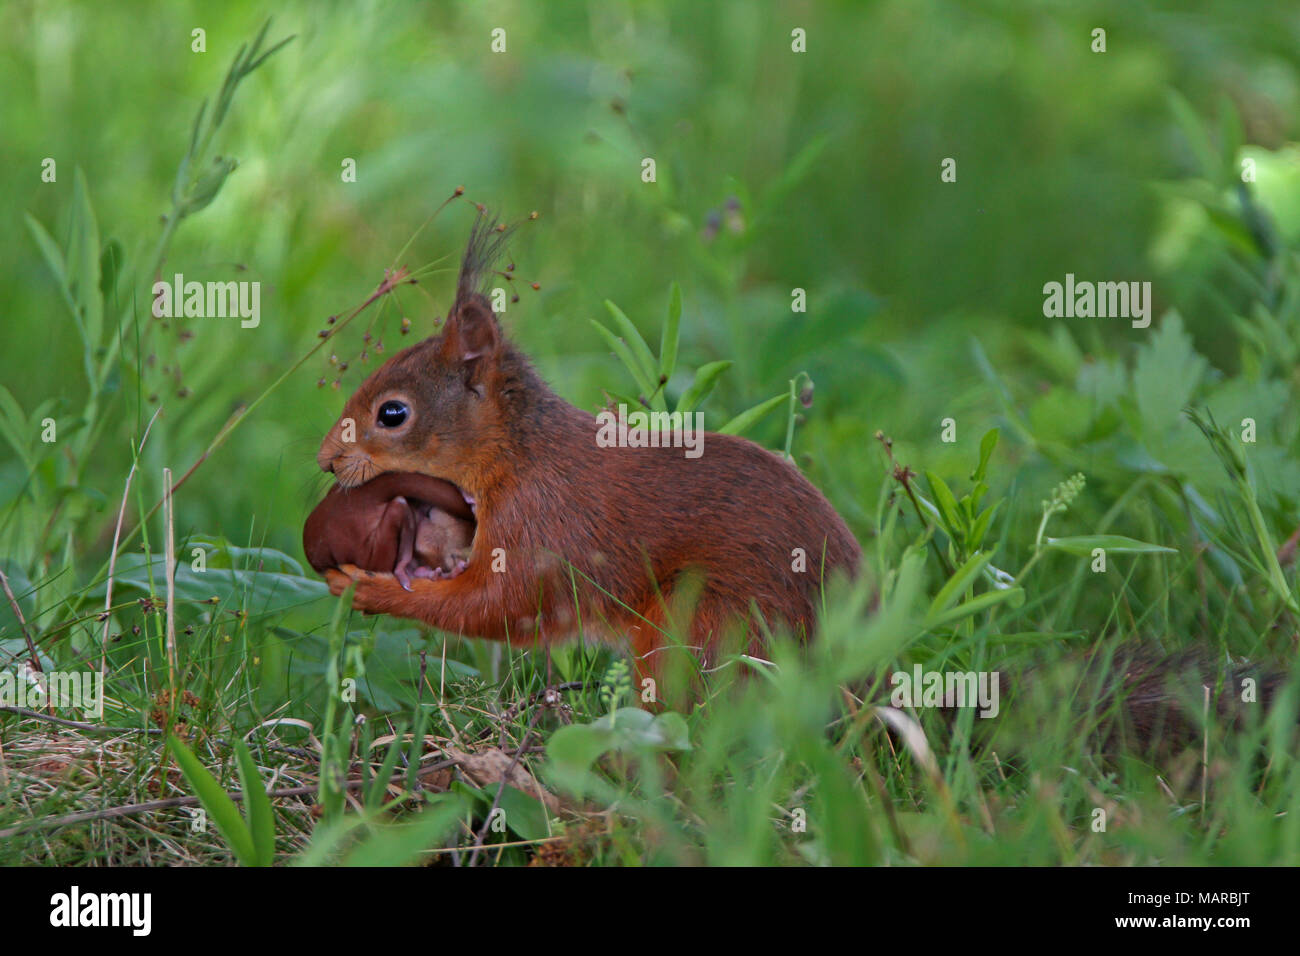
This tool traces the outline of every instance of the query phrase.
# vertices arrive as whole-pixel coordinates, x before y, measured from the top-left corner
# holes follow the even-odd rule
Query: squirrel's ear
[[[471,379],[477,378],[484,361],[494,361],[502,345],[502,336],[499,325],[486,300],[478,295],[457,304],[445,327],[442,352],[446,360],[463,362]]]

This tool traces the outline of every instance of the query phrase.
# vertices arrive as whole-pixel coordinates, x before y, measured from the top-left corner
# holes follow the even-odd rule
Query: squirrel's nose
[[[334,463],[336,456],[332,449],[328,447],[329,443],[328,438],[323,444],[316,457],[317,464],[324,472],[331,473],[334,471]]]

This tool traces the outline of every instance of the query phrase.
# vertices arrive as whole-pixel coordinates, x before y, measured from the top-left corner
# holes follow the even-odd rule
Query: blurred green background
[[[159,401],[165,406],[141,465],[146,498],[156,501],[163,465],[183,473],[236,408],[254,399],[316,343],[328,317],[362,301],[428,216],[456,186],[511,220],[540,212],[513,241],[510,254],[526,287],[504,320],[562,395],[593,410],[626,376],[589,324],[612,299],[656,342],[672,280],[684,288],[683,361],[691,367],[725,357],[736,363],[704,410],[712,428],[809,371],[818,398],[795,442],[806,468],[858,530],[885,472],[871,436],[882,428],[896,439],[901,459],[919,458],[937,470],[969,462],[980,433],[997,423],[997,400],[972,355],[974,338],[997,369],[1032,393],[1052,385],[1052,324],[1042,316],[1042,284],[1064,277],[1154,281],[1156,313],[1177,306],[1197,343],[1223,372],[1236,369],[1224,328],[1240,297],[1197,239],[1205,216],[1154,187],[1196,173],[1196,148],[1177,121],[1174,95],[1210,126],[1235,116],[1245,142],[1273,152],[1297,137],[1300,16],[1292,3],[953,2],[341,3],[107,4],[9,1],[0,12],[1,219],[8,241],[0,276],[6,310],[0,377],[27,413],[51,397],[64,427],[87,402],[81,342],[22,216],[28,212],[64,243],[74,202],[74,169],[83,169],[103,240],[120,242],[128,277],[114,292],[119,306],[138,298],[123,353],[143,328],[144,383],[114,375],[109,420],[79,468],[89,507],[102,509],[101,559],[130,462],[129,443]],[[321,484],[312,459],[320,437],[368,366],[358,360],[363,326],[393,347],[402,315],[422,334],[449,304],[450,272],[441,272],[362,317],[274,392],[192,478],[178,504],[179,527],[298,552],[300,522]],[[213,204],[180,224],[161,272],[205,280],[258,279],[263,283],[260,328],[212,318],[149,330],[147,267],[197,108],[215,93],[232,57],[274,11],[268,42],[297,37],[244,82],[210,152],[240,161]],[[458,201],[418,235],[400,263],[455,262],[474,212]],[[1081,349],[1126,351],[1152,334],[1121,321],[1076,320],[1069,330]],[[6,456],[0,483],[10,503],[27,481],[22,463]],[[1296,177],[1295,153],[1270,153],[1269,184]],[[351,364],[337,389],[317,387],[331,352]],[[1037,499],[1062,477],[1056,468],[1020,474]],[[785,437],[776,415],[751,434],[772,447]],[[944,416],[959,421],[956,447],[936,441]],[[791,314],[791,289],[807,289],[808,313]],[[641,159],[657,160],[658,183],[641,182]],[[957,182],[940,182],[940,161],[957,159]],[[41,182],[42,158],[57,160],[57,183]],[[791,29],[807,31],[807,53],[791,52]],[[506,29],[506,53],[491,52],[491,30]],[[206,53],[191,52],[193,28],[206,29]],[[356,183],[340,181],[343,159],[356,159]],[[1106,29],[1106,53],[1093,53],[1091,30]],[[45,467],[72,469],[66,450]],[[120,310],[106,309],[108,336]]]

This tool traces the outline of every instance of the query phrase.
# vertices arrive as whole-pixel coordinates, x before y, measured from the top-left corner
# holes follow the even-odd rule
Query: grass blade
[[[237,859],[244,865],[257,865],[257,855],[250,830],[231,799],[212,775],[201,763],[191,750],[178,738],[173,735],[168,737],[168,745],[182,773]]]

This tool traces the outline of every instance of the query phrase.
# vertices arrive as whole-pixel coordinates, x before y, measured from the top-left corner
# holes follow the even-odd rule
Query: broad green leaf
[[[623,707],[588,724],[575,724],[560,728],[547,743],[547,755],[550,760],[572,771],[585,771],[602,754],[610,750],[629,750],[678,751],[691,749],[688,727],[681,715],[670,711],[655,715],[636,707]]]
[[[497,808],[504,812],[504,821],[507,828],[523,840],[540,840],[552,835],[546,806],[536,796],[504,783],[499,783],[482,789],[464,786],[461,791],[481,804],[485,811],[496,801]]]
[[[175,584],[177,601],[201,602],[216,596],[224,602],[233,600],[254,613],[268,613],[293,607],[309,601],[329,597],[329,589],[323,580],[291,573],[211,567],[202,572],[194,571],[188,547],[182,552],[178,543],[178,554],[184,556],[176,565]],[[118,560],[118,570],[115,574],[115,589],[133,588],[147,594],[151,591],[150,574],[155,582],[164,579],[165,559],[160,555],[154,556],[151,569],[146,556],[140,553],[124,553]],[[102,583],[86,592],[91,598],[103,596],[106,585]]]
[[[573,724],[557,729],[547,743],[547,756],[554,763],[575,770],[585,770],[612,745],[609,734],[591,724]]]
[[[350,867],[388,867],[409,865],[421,860],[426,851],[441,845],[463,818],[464,808],[461,798],[453,794],[440,794],[430,806],[420,811],[410,822],[388,823],[374,827],[369,836],[353,847],[345,855],[340,865]]]
[[[1206,360],[1195,352],[1191,338],[1184,330],[1181,316],[1171,311],[1164,316],[1159,328],[1154,329],[1149,341],[1139,349],[1133,377],[1133,387],[1144,436],[1157,436],[1181,424],[1183,407],[1187,405],[1208,367]]]

